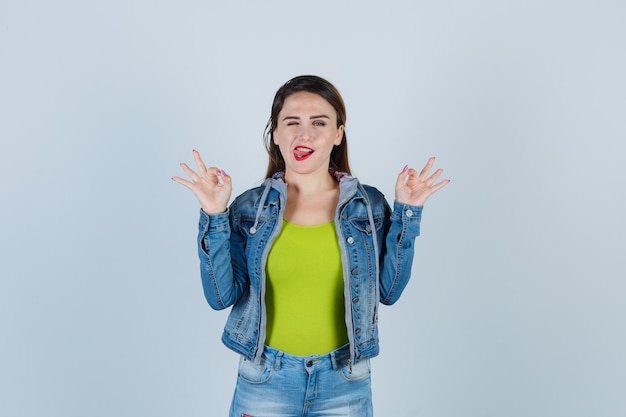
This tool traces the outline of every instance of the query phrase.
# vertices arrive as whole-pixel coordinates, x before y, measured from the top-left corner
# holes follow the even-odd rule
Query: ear
[[[344,125],[341,125],[337,130],[337,136],[335,140],[334,145],[337,146],[341,144],[343,137],[344,129]]]

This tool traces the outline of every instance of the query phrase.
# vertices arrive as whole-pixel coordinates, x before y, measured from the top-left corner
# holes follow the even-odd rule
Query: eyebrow
[[[312,120],[313,119],[317,119],[321,118],[330,119],[330,117],[326,115],[314,115],[316,116],[312,116],[308,119]],[[287,116],[282,119],[283,121],[292,119],[299,120],[300,120],[300,117],[298,116]]]

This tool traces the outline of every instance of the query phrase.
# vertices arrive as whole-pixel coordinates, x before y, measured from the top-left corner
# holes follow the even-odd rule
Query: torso
[[[266,265],[267,279],[265,299],[267,310],[267,333],[265,344],[296,356],[320,355],[335,350],[348,342],[345,314],[344,284],[341,254],[333,221],[317,226],[298,226],[283,220],[283,226],[269,253]]]

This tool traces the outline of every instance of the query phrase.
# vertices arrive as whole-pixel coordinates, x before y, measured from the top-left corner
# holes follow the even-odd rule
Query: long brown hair
[[[274,98],[270,117],[265,129],[264,136],[265,145],[269,155],[269,161],[266,174],[266,178],[270,178],[275,173],[285,169],[285,162],[278,146],[274,142],[273,137],[273,133],[277,126],[278,116],[287,97],[298,92],[307,92],[317,94],[323,98],[335,109],[337,116],[337,128],[345,124],[346,118],[346,113],[344,101],[338,90],[329,82],[321,77],[310,75],[298,76],[288,81],[278,89]],[[348,159],[347,136],[344,128],[342,139],[340,144],[334,147],[331,153],[330,164],[329,168],[351,174]]]

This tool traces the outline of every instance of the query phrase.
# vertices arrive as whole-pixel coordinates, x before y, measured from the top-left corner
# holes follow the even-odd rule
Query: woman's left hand
[[[429,174],[435,161],[435,157],[431,157],[425,166],[418,174],[417,171],[407,166],[398,176],[395,188],[395,200],[399,203],[416,206],[423,206],[426,201],[430,196],[449,183],[451,181],[447,179],[435,183],[444,170],[438,169],[431,175]]]

